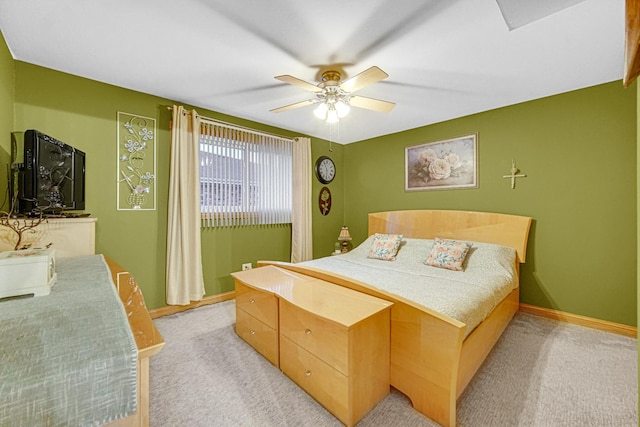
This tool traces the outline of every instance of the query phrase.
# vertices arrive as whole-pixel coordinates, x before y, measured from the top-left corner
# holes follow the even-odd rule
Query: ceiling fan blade
[[[367,86],[387,78],[389,75],[376,66],[373,66],[368,69],[356,75],[351,78],[340,84],[340,86],[345,92],[352,93]]]
[[[318,92],[322,90],[321,88],[313,84],[297,78],[290,75],[281,75],[279,76],[275,76],[275,79],[279,80],[286,83],[293,85],[312,92]]]
[[[315,100],[305,100],[307,101],[303,101],[277,108],[270,110],[270,112],[272,112],[276,113],[289,110],[306,106],[315,103]]]
[[[361,108],[382,112],[390,112],[394,108],[396,104],[392,102],[371,98],[359,96],[351,96],[349,103],[351,106]]]

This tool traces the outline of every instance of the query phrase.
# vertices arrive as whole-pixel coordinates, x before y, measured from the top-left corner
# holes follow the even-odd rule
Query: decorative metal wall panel
[[[155,119],[133,114],[118,112],[117,123],[118,156],[117,165],[117,210],[156,210],[156,123]]]

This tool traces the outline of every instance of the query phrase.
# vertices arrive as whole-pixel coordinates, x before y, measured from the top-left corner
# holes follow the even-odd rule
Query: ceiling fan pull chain
[[[333,128],[333,124],[331,123],[329,123],[329,152],[332,152],[332,145],[333,133],[332,135]]]

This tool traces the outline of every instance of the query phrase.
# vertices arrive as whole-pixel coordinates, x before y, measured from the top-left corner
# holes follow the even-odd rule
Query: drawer
[[[235,329],[237,334],[257,351],[278,368],[279,365],[278,348],[278,335],[277,330],[270,327],[241,309],[236,308],[236,322]]]
[[[344,326],[315,315],[301,309],[285,300],[280,300],[280,333],[345,375],[349,375],[348,356],[348,331]]]
[[[281,361],[280,368],[283,372],[330,412],[344,423],[349,424],[349,407],[348,378],[287,338],[282,336],[280,344],[281,352]]]
[[[235,291],[236,307],[241,309],[250,314],[270,327],[276,330],[277,326],[278,304],[276,296],[268,292],[257,290],[243,284],[237,280],[235,282]]]

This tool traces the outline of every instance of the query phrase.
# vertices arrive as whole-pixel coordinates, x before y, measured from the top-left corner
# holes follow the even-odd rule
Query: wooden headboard
[[[432,239],[436,237],[451,239],[456,239],[497,244],[514,248],[517,253],[519,262],[524,263],[526,259],[526,251],[529,232],[532,218],[528,217],[496,213],[449,210],[404,210],[373,213],[368,214],[368,231],[369,235],[376,233],[403,234],[405,237],[414,238]]]

